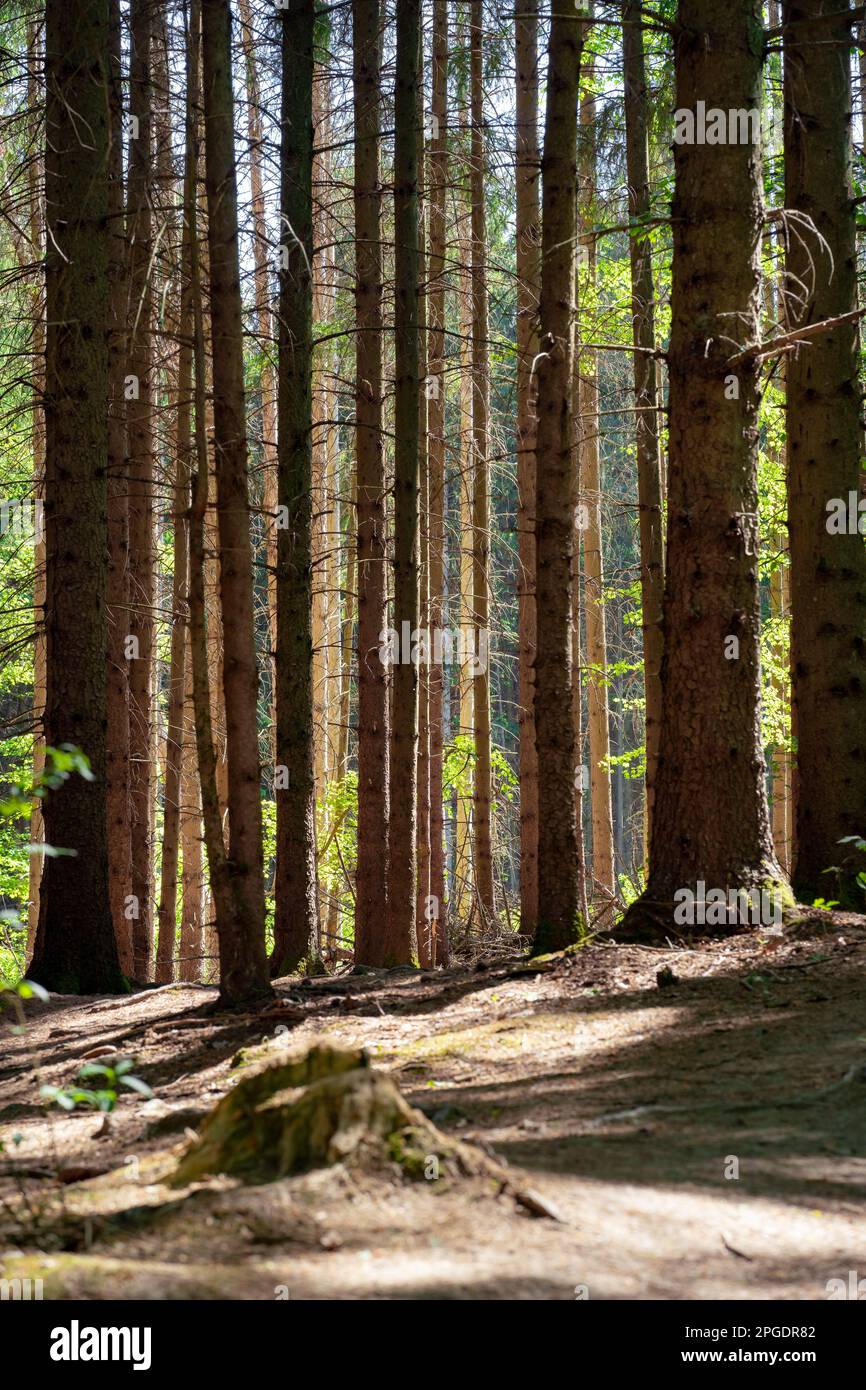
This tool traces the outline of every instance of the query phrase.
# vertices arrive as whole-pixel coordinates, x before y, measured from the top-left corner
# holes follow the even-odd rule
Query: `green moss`
[[[577,914],[572,926],[568,928],[547,921],[540,915],[536,930],[532,950],[532,959],[559,954],[569,948],[581,945],[589,937],[581,914]]]
[[[581,939],[569,945],[562,949],[541,954],[532,954],[526,963],[527,971],[544,964],[575,955],[589,943],[590,939],[588,934]]]
[[[394,1131],[388,1138],[388,1151],[391,1158],[407,1176],[416,1181],[424,1178],[429,1153],[421,1150],[413,1140],[415,1136],[411,1129]]]

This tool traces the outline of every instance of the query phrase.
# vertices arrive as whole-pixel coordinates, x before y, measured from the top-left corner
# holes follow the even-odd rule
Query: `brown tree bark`
[[[461,636],[459,667],[453,690],[454,732],[462,741],[455,812],[454,885],[452,896],[452,922],[469,928],[474,913],[472,823],[474,735],[474,679],[469,653],[474,635],[473,516],[474,485],[471,268],[472,261],[470,177],[468,139],[460,140],[460,161],[456,183],[456,288],[460,370],[458,380],[459,434],[455,451],[458,471],[459,512],[459,625]],[[470,125],[468,83],[458,83],[457,131],[469,133]],[[468,53],[468,5],[458,10],[457,52]]]
[[[630,238],[632,307],[633,364],[641,571],[642,624],[644,664],[644,718],[646,754],[644,840],[648,845],[654,804],[661,711],[662,608],[664,583],[662,504],[662,474],[658,413],[659,399],[655,333],[655,304],[651,244],[638,230],[651,211],[647,123],[648,111],[643,33],[639,0],[623,0],[623,47],[629,220],[636,227]]]
[[[791,758],[787,745],[781,744],[773,747],[771,770],[771,816],[773,841],[778,861],[787,875],[791,872]],[[770,611],[773,618],[780,622],[790,617],[790,567],[780,563],[770,577]],[[780,706],[784,708],[787,695],[787,682],[783,675],[774,679],[775,693]],[[776,644],[775,658],[781,664],[784,660],[786,645],[781,638]],[[777,542],[780,552],[784,552],[787,545],[787,533],[778,533]]]
[[[521,932],[534,934],[538,909],[538,765],[535,724],[536,597],[535,592],[535,446],[536,424],[532,365],[538,349],[537,319],[541,269],[539,185],[540,155],[538,136],[538,50],[539,0],[522,0],[515,13],[516,131],[516,168],[517,377],[518,609],[518,711],[520,811],[520,907]]]
[[[418,325],[419,241],[416,94],[419,77],[420,0],[404,0],[397,9],[396,36],[394,195],[395,271],[394,626],[399,635],[407,622],[410,634],[419,627],[418,517],[419,513],[419,344]],[[416,954],[415,918],[417,854],[416,843],[417,809],[418,671],[415,662],[398,660],[393,669],[391,746],[386,965],[411,964]]]
[[[828,506],[832,499],[859,499],[862,477],[861,386],[858,378],[858,326],[850,321],[828,331],[789,357],[786,366],[791,592],[791,671],[797,733],[797,802],[793,886],[804,901],[831,896],[848,908],[862,908],[862,893],[853,876],[866,862],[840,839],[863,833],[866,798],[866,551],[862,534],[850,528],[833,533]],[[851,163],[850,19],[828,0],[790,0],[784,7],[785,204],[802,218],[787,234],[786,296],[792,328],[845,314],[857,308],[857,261]],[[835,879],[823,872],[836,864],[850,871]]]
[[[473,570],[474,718],[475,757],[473,811],[474,851],[474,885],[477,907],[485,924],[495,919],[493,872],[492,775],[489,660],[489,522],[489,439],[490,385],[488,359],[489,313],[487,275],[487,249],[485,167],[483,36],[483,0],[472,0],[470,42],[471,120],[472,358],[474,483],[473,496]]]
[[[737,343],[748,345],[758,340],[762,214],[759,149],[734,141],[717,145],[675,144],[672,328],[668,358],[670,387],[669,507],[665,600],[662,720],[657,787],[647,889],[627,913],[622,929],[629,934],[663,937],[671,932],[675,894],[681,890],[768,890],[783,883],[771,842],[760,726],[756,366],[751,356],[732,369]],[[678,109],[694,111],[710,91],[715,105],[725,110],[760,110],[760,7],[755,0],[682,0],[675,50]],[[738,389],[725,391],[733,371]]]
[[[171,630],[164,785],[162,853],[155,982],[163,984],[172,980],[177,911],[178,872],[182,817],[182,776],[188,628],[187,606],[189,573],[188,515],[192,469],[192,424],[194,327],[190,212],[196,197],[197,160],[194,141],[188,143],[183,192],[184,219],[181,252],[181,283],[178,325],[178,351],[174,445],[175,467],[173,521],[173,558],[171,608]],[[181,943],[181,971],[189,968],[183,957],[191,942]],[[189,97],[194,103],[199,97],[194,91]]]
[[[127,976],[134,975],[132,922],[126,915],[127,895],[131,893],[130,723],[129,658],[126,643],[130,625],[128,473],[125,386],[127,368],[128,256],[124,210],[122,53],[122,24],[119,0],[110,0],[111,48],[110,114],[111,118],[110,191],[112,230],[110,371],[111,375],[111,398],[109,420],[109,468],[108,493],[109,548],[107,600],[108,646],[107,730],[107,811],[108,819],[110,904],[122,969]]]
[[[311,536],[312,594],[312,663],[314,772],[316,803],[324,802],[333,764],[333,751],[330,741],[333,654],[332,639],[333,595],[332,494],[331,480],[335,432],[332,424],[335,409],[330,357],[330,342],[313,346],[311,391],[312,399],[311,467],[312,471]],[[330,211],[330,70],[317,56],[314,66],[312,105],[313,146],[311,195],[312,211],[312,324],[330,323],[334,316],[334,247],[333,222]]]
[[[418,308],[419,350],[419,380],[423,385],[418,394],[419,432],[419,610],[422,639],[418,661],[419,702],[417,775],[418,803],[416,839],[417,859],[416,897],[416,933],[419,967],[429,970],[433,963],[433,938],[429,913],[431,857],[430,710],[430,674],[433,662],[432,643],[426,640],[430,633],[430,485],[428,457],[428,365],[427,226],[428,214],[426,182],[424,84],[420,80],[416,92],[416,131],[419,177],[419,285]],[[419,60],[423,72],[424,50],[422,33]]]
[[[465,759],[470,768],[460,767],[462,787],[456,796],[455,852],[453,919],[467,926],[473,916],[472,827],[473,781],[470,750],[474,744],[474,684],[471,661],[468,655],[474,635],[473,514],[474,472],[473,417],[470,199],[468,183],[468,168],[463,164],[458,192],[457,247],[458,258],[457,289],[460,348],[459,407],[460,422],[458,458],[460,513],[459,598],[459,623],[462,637],[459,676],[456,688],[456,732],[465,741]],[[468,130],[470,123],[468,106],[462,100],[457,113],[457,125],[460,130]],[[457,47],[465,50],[462,22]]]
[[[220,555],[220,586],[224,648],[223,685],[225,702],[228,782],[228,869],[235,912],[232,922],[219,922],[221,999],[234,1005],[269,992],[266,950],[261,807],[261,780],[257,728],[257,673],[254,634],[252,561],[250,538],[241,300],[239,270],[236,173],[231,48],[231,12],[228,0],[204,0],[202,10],[204,110],[213,357],[214,415]]]
[[[273,339],[267,230],[265,210],[263,133],[260,85],[251,0],[240,0],[239,12],[246,69],[247,97],[247,131],[250,153],[250,181],[252,200],[255,298],[257,330],[260,342],[261,362],[260,378],[263,467],[263,506],[266,530],[268,617],[272,669],[271,684],[274,689],[273,656],[276,646],[276,577],[278,532],[276,526],[277,492],[277,446],[276,375],[270,354]]]
[[[179,980],[194,983],[202,978],[204,871],[201,800],[195,745],[195,717],[192,664],[189,637],[189,626],[187,622],[186,635],[184,733],[181,774],[181,812],[180,831],[182,866],[182,906],[179,951]]]
[[[449,172],[447,116],[448,25],[447,0],[434,0],[432,20],[431,114],[432,120],[428,167],[429,247],[428,276],[428,380],[431,384],[427,405],[429,496],[429,620],[432,633],[441,632],[444,622],[445,548],[445,414],[446,399],[445,346],[446,299],[445,262],[447,236],[446,203]],[[430,810],[430,902],[428,917],[434,964],[448,964],[448,938],[445,891],[443,780],[443,714],[444,670],[434,659],[429,668]]]
[[[105,800],[107,680],[108,435],[111,223],[109,184],[110,149],[109,94],[111,39],[108,0],[47,0],[45,11],[46,133],[46,369],[45,388],[46,658],[45,736],[49,747],[71,744],[89,757],[92,781],[74,773],[44,799],[45,841],[70,853],[46,857],[41,887],[40,912],[30,976],[47,988],[63,993],[105,993],[124,989],[109,904],[107,812]]]
[[[612,786],[610,763],[611,750],[606,621],[604,583],[598,360],[596,352],[581,345],[576,364],[575,402],[580,422],[580,500],[589,521],[584,533],[583,556],[586,669],[583,674],[587,691],[592,849],[592,898],[600,925],[610,925],[616,889]],[[596,242],[592,230],[596,178],[595,101],[591,94],[581,101],[578,157],[580,246],[589,284],[594,281],[596,270]],[[594,63],[591,59],[583,70],[590,87],[594,77]]]
[[[574,753],[572,628],[575,490],[572,475],[572,395],[578,81],[583,40],[583,21],[567,0],[551,0],[547,101],[542,166],[543,207],[536,457],[537,633],[535,706],[539,788],[538,872],[539,901],[534,950],[538,953],[563,948],[578,939],[580,929],[577,842],[574,794]]]
[[[133,125],[130,141],[127,205],[127,236],[129,244],[129,298],[127,352],[127,409],[130,616],[128,628],[128,673],[130,708],[129,775],[131,830],[131,916],[133,978],[143,982],[149,978],[153,923],[153,819],[155,786],[153,756],[156,565],[154,514],[153,334],[154,330],[153,257],[153,217],[154,185],[152,115],[153,97],[153,45],[157,0],[133,0],[130,11],[130,109]]]
[[[385,472],[382,427],[382,273],[380,164],[380,6],[365,0],[353,0],[353,78],[355,126],[355,172],[354,195],[356,263],[355,295],[357,328],[355,401],[356,415],[358,629],[358,849],[356,880],[355,957],[358,963],[381,966],[385,958],[387,855],[389,812],[389,742],[388,675],[379,650],[387,622]]]
[[[286,770],[286,786],[277,788],[277,842],[275,930],[271,974],[282,975],[313,966],[318,957],[319,911],[316,873],[312,621],[312,277],[313,246],[312,171],[315,0],[292,0],[282,15],[282,142],[281,157],[282,261],[280,279],[278,393],[278,502],[286,521],[278,536],[277,606],[277,763]]]
[[[216,977],[212,958],[219,954],[215,923],[226,922],[232,931],[235,909],[229,881],[223,825],[224,815],[219,779],[214,712],[219,703],[212,692],[213,669],[207,597],[206,520],[210,486],[210,464],[208,444],[208,356],[202,286],[201,254],[206,248],[199,241],[199,196],[184,206],[194,330],[194,467],[189,518],[189,655],[192,713],[198,792],[190,801],[200,811],[214,913],[212,922],[204,923],[204,891],[199,898],[198,940],[199,954],[195,977],[210,982]],[[191,0],[186,39],[186,166],[203,170],[198,112],[200,107],[201,0]],[[197,859],[194,852],[188,862],[185,843],[184,873],[186,894],[187,863],[194,874]],[[187,941],[191,925],[185,898],[184,916]],[[195,912],[195,886],[189,912]],[[190,840],[197,832],[189,830]]]
[[[34,544],[34,584],[33,601],[35,630],[34,647],[33,713],[33,786],[39,786],[45,766],[44,716],[46,689],[45,615],[45,548],[44,525],[36,528]],[[31,430],[33,461],[34,504],[37,509],[44,507],[45,457],[45,426],[43,400],[45,385],[45,315],[43,278],[40,274],[33,298],[32,385]],[[28,261],[39,262],[44,255],[44,235],[42,205],[42,164],[35,156],[28,167],[29,235]],[[43,854],[34,851],[30,854],[28,927],[26,957],[31,958],[38,924],[40,884],[43,866]],[[41,61],[39,28],[34,18],[27,25],[28,59],[28,100],[34,115],[39,108],[39,66]],[[41,797],[33,800],[30,821],[31,844],[38,845],[45,841]]]

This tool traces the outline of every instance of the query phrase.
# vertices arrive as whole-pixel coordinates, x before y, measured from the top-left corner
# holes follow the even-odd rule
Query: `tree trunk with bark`
[[[474,852],[474,884],[476,903],[484,923],[491,923],[495,917],[493,876],[492,769],[489,660],[489,555],[490,551],[489,504],[489,441],[490,385],[488,361],[489,314],[485,180],[483,33],[483,0],[472,0],[470,47],[471,120],[472,358],[474,483],[473,496],[473,618],[474,722],[475,756],[473,810]]]
[[[535,724],[536,597],[535,592],[535,446],[536,424],[532,366],[538,349],[537,319],[540,282],[540,217],[539,194],[540,156],[538,137],[538,52],[539,0],[523,0],[515,14],[516,128],[516,180],[517,366],[516,403],[518,522],[518,702],[520,822],[520,912],[522,933],[535,933],[538,908],[538,770]]]
[[[220,559],[220,586],[224,648],[223,684],[225,703],[228,785],[228,873],[236,912],[230,922],[219,923],[221,998],[232,1005],[269,993],[266,953],[260,770],[257,725],[258,678],[255,653],[252,563],[250,536],[241,298],[239,266],[230,7],[228,0],[204,0],[202,10],[204,110],[213,357],[214,419]]]
[[[127,231],[129,246],[129,291],[127,357],[127,407],[130,613],[127,654],[130,707],[129,775],[131,830],[131,917],[133,978],[141,982],[149,979],[153,924],[153,831],[154,791],[153,750],[156,569],[154,522],[155,451],[153,409],[154,266],[153,227],[154,182],[152,117],[153,97],[153,43],[157,9],[156,0],[133,0],[130,11],[130,110],[132,126],[129,148]]]
[[[446,202],[449,171],[447,117],[448,19],[446,0],[433,0],[433,18],[431,88],[431,134],[429,147],[428,378],[430,384],[428,404],[429,538],[429,622],[433,635],[442,631],[444,623],[445,549],[445,413],[446,399],[445,350],[446,295],[445,262],[447,239]],[[444,672],[442,663],[433,660],[429,668],[430,810],[430,903],[428,909],[434,964],[447,964],[448,952],[445,883],[443,787],[443,712]]]
[[[34,540],[34,577],[33,604],[35,628],[33,694],[33,787],[39,787],[45,766],[44,720],[46,676],[45,629],[45,549],[44,526],[37,525]],[[33,296],[34,312],[32,353],[32,385],[31,428],[33,463],[34,504],[37,509],[44,507],[45,457],[45,426],[43,401],[45,385],[45,311],[43,278],[40,274]],[[42,203],[43,162],[33,156],[28,167],[29,222],[28,261],[40,261],[44,256],[44,235]],[[29,859],[29,901],[26,958],[31,958],[38,924],[40,884],[43,866],[43,855],[34,849]],[[28,100],[34,114],[39,108],[39,66],[41,61],[39,28],[34,18],[28,22]],[[35,846],[45,841],[41,797],[36,797],[32,804],[30,822],[31,843]]]
[[[356,269],[355,294],[357,330],[355,399],[356,413],[358,638],[358,845],[355,923],[355,957],[358,964],[383,965],[385,955],[387,848],[389,813],[389,735],[388,674],[379,651],[387,621],[385,471],[382,426],[382,291],[381,196],[379,179],[380,111],[380,6],[365,0],[353,0],[353,62],[355,117],[355,179],[354,190]]]
[[[770,835],[760,717],[757,479],[757,370],[753,355],[733,363],[738,347],[757,342],[760,295],[760,243],[763,221],[759,148],[735,140],[723,144],[677,143],[674,148],[676,187],[673,209],[672,329],[668,357],[670,388],[669,500],[665,602],[662,719],[657,787],[647,889],[628,911],[622,928],[625,934],[663,938],[671,933],[677,893],[785,890]],[[761,12],[756,0],[682,0],[675,50],[678,110],[695,112],[699,99],[727,112],[760,110]],[[681,934],[697,929],[686,898],[679,897]]]
[[[395,270],[394,621],[395,632],[414,632],[419,626],[419,568],[418,531],[419,503],[419,350],[418,317],[419,260],[418,169],[416,125],[416,92],[419,79],[420,0],[403,0],[397,10],[396,37],[394,192]],[[417,954],[415,925],[417,852],[416,843],[417,813],[418,670],[415,661],[397,660],[392,672],[392,705],[389,842],[386,965],[410,964]]]
[[[644,840],[648,845],[654,804],[661,712],[662,611],[664,580],[661,454],[659,436],[659,398],[657,365],[655,357],[655,303],[651,244],[639,230],[651,212],[648,140],[648,105],[643,33],[639,0],[625,0],[623,7],[623,43],[629,219],[634,228],[630,241],[632,335],[635,348],[633,363],[640,544],[646,754]]]
[[[534,950],[538,953],[564,948],[578,939],[580,930],[577,841],[573,777],[575,744],[573,716],[572,606],[575,489],[572,473],[572,398],[578,82],[583,39],[583,20],[565,0],[552,0],[542,178],[542,266],[539,339],[536,459],[537,636],[536,669],[536,725],[539,789],[538,873],[539,901]]]
[[[789,509],[791,564],[791,673],[797,732],[797,805],[793,886],[804,901],[831,896],[848,908],[862,908],[863,896],[854,876],[866,863],[843,838],[863,834],[866,798],[866,545],[856,526],[832,520],[858,503],[862,484],[861,387],[858,374],[858,327],[849,321],[827,331],[788,357],[786,366]],[[786,292],[789,322],[793,328],[850,313],[857,308],[857,257],[851,162],[851,79],[848,59],[851,19],[831,0],[791,0],[784,8],[785,206],[800,217],[787,231]],[[823,871],[838,865],[846,871],[834,878]]]
[[[586,672],[592,838],[592,896],[599,923],[610,925],[616,887],[612,792],[607,635],[604,584],[602,504],[602,476],[597,352],[581,347],[576,363],[575,398],[580,424],[580,501],[589,522],[583,533],[584,609],[586,644]],[[596,242],[592,231],[596,176],[595,101],[591,94],[581,102],[578,158],[579,186],[580,264],[588,287],[593,285],[596,269]],[[594,63],[588,62],[583,73],[590,88],[594,78]]]
[[[45,13],[46,131],[46,363],[45,396],[46,452],[45,507],[46,539],[46,744],[53,749],[72,744],[89,758],[90,778],[74,772],[44,799],[45,842],[68,853],[46,856],[41,888],[40,911],[30,978],[60,993],[105,993],[124,990],[109,902],[108,833],[105,793],[107,690],[108,425],[111,237],[109,75],[111,40],[108,0],[47,0]]]
[[[314,38],[315,0],[292,0],[282,17],[281,273],[280,278],[278,392],[278,503],[281,510],[278,544],[277,605],[277,773],[277,818],[276,916],[271,971],[276,976],[311,967],[318,957],[319,913],[316,871],[312,623],[312,376],[313,210],[312,206]]]

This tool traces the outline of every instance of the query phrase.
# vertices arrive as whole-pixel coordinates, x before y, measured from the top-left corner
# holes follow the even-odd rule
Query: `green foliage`
[[[44,770],[28,787],[13,780],[0,803],[0,896],[8,903],[18,903],[17,907],[6,906],[0,909],[0,988],[14,986],[21,976],[25,961],[27,928],[23,918],[29,891],[29,871],[28,856],[38,852],[50,858],[75,852],[61,847],[30,843],[27,831],[33,803],[44,799],[49,792],[58,788],[72,775],[78,774],[88,780],[94,780],[88,760],[80,750],[71,745],[64,744],[57,748],[46,748]]]
[[[460,733],[444,748],[443,765],[443,797],[446,801],[454,794],[461,798],[470,798],[473,792],[476,755],[474,738],[470,735]],[[491,752],[491,764],[494,794],[505,803],[514,803],[518,790],[518,780],[511,764],[501,750],[494,746]]]
[[[338,904],[343,925],[342,938],[344,945],[354,940],[354,901],[351,890],[353,884],[357,860],[357,815],[358,785],[357,772],[349,770],[343,778],[328,784],[323,801],[319,806],[318,842],[320,846],[319,871],[320,882],[329,902]]]
[[[847,855],[847,861],[841,865],[831,866],[824,870],[824,873],[836,875],[837,883],[852,882],[866,897],[866,870],[859,867],[866,852],[866,839],[858,835],[851,835],[842,838],[837,842],[841,845],[850,845],[851,849]],[[814,901],[813,906],[830,906],[822,899]],[[832,906],[839,906],[837,902]],[[853,859],[854,863],[849,862]]]
[[[98,1063],[88,1063],[81,1067],[76,1075],[78,1083],[97,1081],[102,1083],[96,1088],[89,1088],[80,1084],[65,1088],[48,1085],[40,1087],[40,1095],[44,1100],[57,1105],[63,1110],[72,1111],[77,1108],[92,1109],[108,1113],[114,1110],[122,1088],[126,1088],[147,1099],[152,1098],[153,1092],[149,1085],[133,1073],[135,1063],[133,1059],[123,1058],[113,1065]]]

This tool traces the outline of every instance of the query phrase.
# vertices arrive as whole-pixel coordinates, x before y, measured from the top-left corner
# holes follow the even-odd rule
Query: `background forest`
[[[0,1301],[147,1302],[291,1299],[739,1300],[723,1359],[758,1360],[743,1300],[861,1300],[866,1111],[863,1106],[863,950],[866,949],[866,473],[863,472],[866,10],[836,0],[0,0]],[[763,1360],[815,1360],[813,1314],[796,1322],[759,1312]],[[640,1371],[660,1357],[664,1325],[630,1337]],[[199,1374],[212,1334],[182,1338]]]
[[[610,927],[644,891],[660,733],[663,539],[668,517],[668,362],[684,348],[671,339],[673,226],[694,225],[693,279],[717,280],[732,326],[717,369],[727,400],[743,400],[753,468],[755,632],[722,575],[723,637],[761,654],[717,653],[753,687],[744,719],[765,762],[748,794],[770,808],[770,871],[723,878],[707,859],[673,872],[672,884],[781,885],[795,862],[787,468],[786,363],[857,349],[859,258],[841,263],[859,220],[862,156],[860,19],[811,2],[793,8],[787,30],[778,6],[659,5],[443,3],[95,0],[43,6],[7,0],[0,25],[2,336],[0,732],[5,793],[0,824],[3,978],[17,980],[36,944],[37,978],[61,988],[103,987],[118,979],[213,981],[238,968],[229,996],[261,987],[263,950],[272,974],[342,962],[447,964],[452,952],[566,944],[587,927]],[[687,208],[688,157],[711,152],[674,140],[674,111],[688,94],[686,38],[711,31],[704,107],[759,109],[763,158],[733,141],[713,179],[764,204],[749,253],[705,186]],[[844,709],[849,752],[814,798],[837,808],[800,880],[808,900],[861,905],[856,853],[863,752]],[[544,841],[563,807],[575,853],[560,924],[545,929]],[[827,642],[810,656],[862,706],[862,551],[855,501],[855,674]],[[542,540],[543,460],[569,457],[571,535]],[[804,36],[827,67],[827,110],[797,123],[817,76],[796,87],[796,52],[783,85],[782,47]],[[55,929],[72,935],[101,888],[118,955],[113,967],[104,924],[54,958],[46,897],[67,902]],[[857,375],[853,457],[840,427],[819,446],[843,466],[845,498],[861,489]],[[680,803],[713,798],[727,774],[704,741],[704,778],[680,766]],[[82,337],[102,332],[96,359],[53,330],[52,310],[87,300]],[[539,209],[549,199],[548,236],[561,216],[557,163],[571,171],[572,233],[545,253]],[[823,141],[835,151],[823,173],[854,178],[846,208],[807,185]],[[719,442],[710,428],[677,445],[696,478]],[[565,294],[567,355],[557,366],[545,306]],[[71,289],[62,269],[97,229],[101,244]],[[725,70],[728,49],[758,43],[750,78]],[[571,435],[551,452],[544,411],[556,399]],[[664,719],[676,743],[689,716],[672,684]],[[82,376],[79,414],[45,411]],[[750,258],[754,282],[737,301],[735,260]],[[536,654],[546,732],[536,748]],[[793,207],[794,158],[807,168],[800,208]],[[555,707],[572,731],[562,745],[546,713]],[[689,658],[668,610],[664,641]],[[794,327],[820,326],[793,357]],[[724,851],[730,863],[758,863],[742,845]],[[536,586],[568,605],[561,622]],[[93,829],[94,798],[107,809],[103,830]],[[848,570],[827,603],[845,603]],[[558,755],[567,792],[548,778]],[[797,150],[797,124],[819,143]],[[700,567],[701,527],[689,542]],[[557,544],[566,570],[548,567]]]

